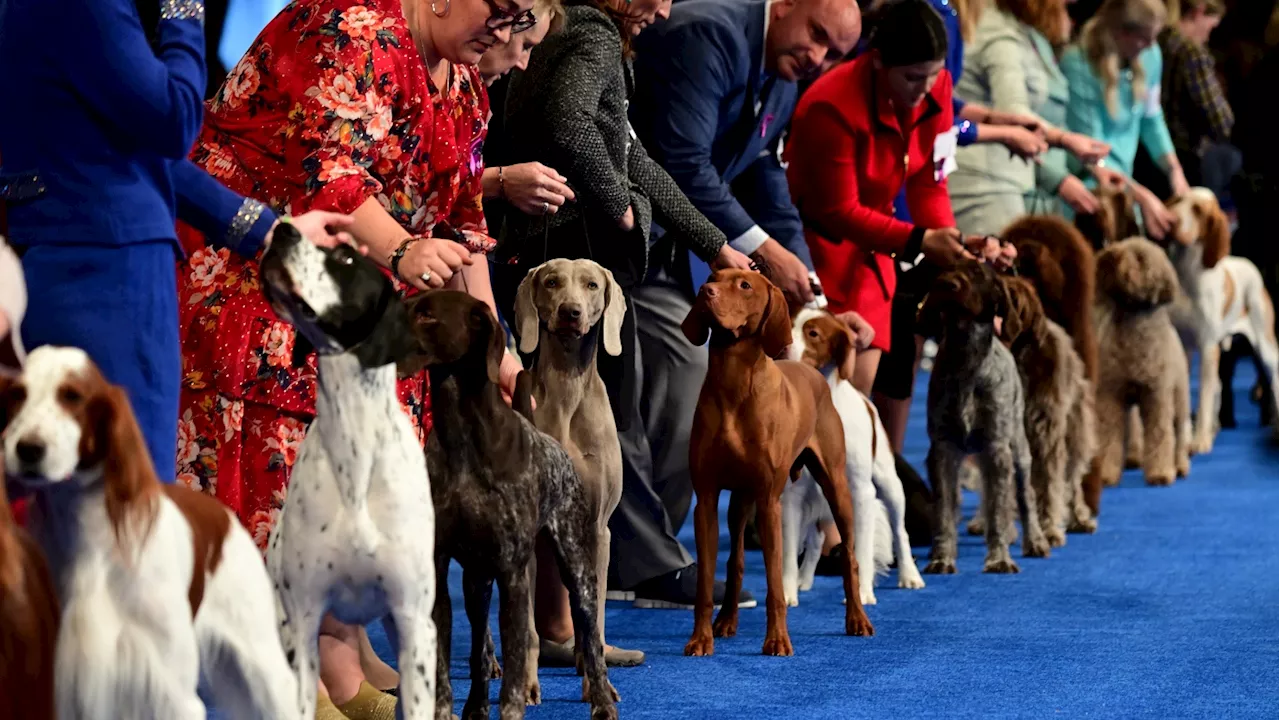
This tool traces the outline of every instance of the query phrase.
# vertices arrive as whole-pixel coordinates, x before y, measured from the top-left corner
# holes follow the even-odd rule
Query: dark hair
[[[889,0],[879,4],[868,15],[864,22],[865,27],[869,28],[868,48],[879,52],[882,63],[889,67],[898,67],[945,59],[948,49],[948,43],[946,27],[941,17],[927,0]]]
[[[574,6],[582,6],[594,8],[604,13],[615,25],[619,31],[624,57],[630,57],[632,53],[632,36],[626,24],[634,19],[631,15],[614,7],[609,0],[562,0],[562,6],[566,8]]]

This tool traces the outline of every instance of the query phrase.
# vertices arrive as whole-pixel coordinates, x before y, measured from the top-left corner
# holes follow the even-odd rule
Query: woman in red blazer
[[[876,332],[870,348],[859,355],[853,385],[869,396],[882,352],[889,350],[891,302],[897,281],[893,262],[915,263],[921,256],[943,268],[968,255],[951,210],[945,178],[954,166],[955,137],[951,96],[952,80],[943,68],[948,41],[943,21],[925,0],[899,0],[879,7],[866,52],[817,79],[801,99],[794,114],[787,148],[788,178],[793,198],[802,218],[816,270],[834,312],[857,311]],[[893,217],[893,200],[904,184],[914,225]]]

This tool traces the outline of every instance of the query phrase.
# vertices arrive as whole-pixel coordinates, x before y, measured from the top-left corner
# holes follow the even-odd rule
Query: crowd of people
[[[712,269],[763,267],[795,307],[825,302],[859,339],[854,386],[875,400],[895,451],[901,451],[924,341],[914,331],[916,309],[937,272],[987,252],[988,239],[1027,213],[1073,217],[1099,211],[1098,186],[1124,188],[1134,199],[1145,235],[1161,239],[1177,222],[1165,201],[1195,186],[1208,186],[1239,219],[1234,252],[1255,259],[1275,297],[1277,165],[1274,106],[1276,60],[1276,4],[1208,0],[509,0],[294,0],[269,22],[238,63],[207,91],[207,37],[221,32],[198,0],[49,0],[0,5],[0,59],[13,112],[0,114],[0,217],[10,246],[0,250],[0,364],[20,368],[26,347],[68,345],[84,348],[110,380],[126,388],[160,477],[202,489],[232,508],[263,548],[287,498],[291,466],[315,409],[316,369],[313,350],[272,310],[262,293],[258,259],[285,218],[316,244],[355,243],[386,271],[402,295],[452,287],[482,300],[511,328],[517,286],[530,269],[552,258],[591,258],[611,271],[627,300],[621,355],[598,357],[624,451],[624,492],[613,517],[608,595],[646,609],[693,607],[697,566],[677,536],[690,511],[689,433],[708,358],[679,329]],[[362,718],[394,706],[395,672],[376,657],[362,629],[328,617],[321,630],[321,677],[330,717]],[[551,575],[538,578],[536,620],[543,662],[571,665],[573,628],[564,587]],[[423,440],[431,430],[430,388],[420,372],[400,380],[399,398]],[[500,367],[500,384],[508,397],[527,363],[511,345]],[[607,647],[611,666],[643,663],[641,652]],[[41,28],[57,25],[64,37],[52,44]]]

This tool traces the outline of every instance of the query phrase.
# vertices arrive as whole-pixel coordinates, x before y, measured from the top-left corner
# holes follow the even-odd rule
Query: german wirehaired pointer
[[[767,655],[792,656],[793,649],[786,625],[787,606],[782,587],[780,500],[785,485],[807,467],[822,488],[836,519],[847,561],[843,569],[846,606],[845,631],[848,635],[872,635],[875,631],[862,606],[854,541],[854,521],[845,469],[845,432],[826,381],[816,369],[798,362],[779,360],[792,341],[789,309],[781,291],[758,272],[721,269],[704,284],[681,329],[694,346],[710,342],[708,371],[696,408],[690,446],[690,469],[696,498],[695,525],[699,572],[693,635],[685,647],[685,655],[701,656],[714,654],[714,636],[731,637],[737,633],[739,596],[744,568],[744,535],[747,506],[754,502],[767,577],[767,630],[762,652]],[[724,602],[713,627],[711,620],[718,536],[718,497],[725,488],[731,492],[729,515],[731,542]]]
[[[472,625],[471,688],[463,713],[466,718],[488,718],[489,661],[487,646],[489,610],[493,581],[498,580],[503,667],[500,716],[505,720],[524,717],[530,644],[537,641],[531,619],[534,547],[540,533],[547,534],[569,594],[576,635],[589,683],[593,720],[617,718],[596,617],[598,597],[603,591],[596,582],[598,544],[595,511],[567,453],[554,439],[536,429],[531,421],[530,377],[522,373],[513,403],[525,416],[503,403],[497,383],[499,368],[505,349],[504,334],[490,308],[464,292],[434,291],[415,297],[409,304],[418,345],[416,362],[427,367],[431,382],[434,427],[425,448],[436,512],[435,563],[439,588],[434,611],[440,642],[436,666],[440,697],[436,715],[439,720],[450,719],[452,700],[449,672],[452,610],[446,587],[450,558],[462,564],[466,610]]]
[[[1031,456],[1025,431],[1023,390],[1012,354],[996,337],[995,319],[1008,313],[1008,300],[1001,278],[989,264],[969,261],[937,278],[919,311],[920,332],[939,341],[928,390],[927,423],[930,445],[926,462],[937,500],[936,535],[925,574],[955,574],[960,501],[959,475],[966,456],[977,455],[982,479],[982,507],[987,547],[984,572],[1011,573],[1020,571],[1008,549],[1014,538],[1015,500],[1023,525],[1023,555],[1029,557],[1046,557],[1050,549],[1035,512],[1034,490],[1030,483]]]
[[[59,718],[82,720],[205,720],[208,713],[196,690],[202,674],[219,709],[232,718],[303,718],[296,701],[296,685],[278,635],[272,586],[255,543],[228,509],[209,496],[183,486],[160,484],[123,388],[109,384],[81,349],[44,346],[29,354],[23,375],[3,393],[5,413],[11,418],[4,436],[4,465],[8,474],[37,494],[28,522],[43,549],[63,604],[62,629],[56,647],[56,703]]]
[[[434,514],[426,466],[415,431],[396,394],[397,362],[407,360],[416,348],[408,313],[389,280],[374,263],[346,244],[325,250],[305,241],[289,224],[280,225],[262,261],[263,285],[275,311],[298,327],[298,343],[308,342],[319,351],[316,415],[297,453],[285,507],[269,539],[268,564],[280,602],[280,634],[298,680],[299,700],[305,719],[315,716],[318,662],[317,633],[326,611],[346,624],[365,624],[381,618],[397,655],[400,675],[398,713],[406,720],[431,720],[435,713],[436,628],[431,616],[436,594]]]

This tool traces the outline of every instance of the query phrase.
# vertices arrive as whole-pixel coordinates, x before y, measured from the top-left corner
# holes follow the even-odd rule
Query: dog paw
[[[717,638],[728,638],[735,637],[738,629],[738,617],[736,611],[732,615],[728,616],[722,613],[715,620],[713,624],[713,635]]]
[[[976,536],[981,536],[985,535],[985,519],[981,516],[976,516],[970,520],[970,521],[966,527],[966,531],[969,535]]]
[[[607,706],[593,706],[591,712],[591,720],[618,720],[619,715],[616,706],[609,705]]]
[[[1082,519],[1080,518],[1074,518],[1068,523],[1067,532],[1077,534],[1091,534],[1097,531],[1098,525],[1097,519],[1092,517]]]
[[[1197,455],[1208,454],[1212,449],[1214,441],[1210,438],[1195,437],[1189,444],[1188,448],[1191,455]]]
[[[1040,540],[1025,542],[1023,548],[1023,556],[1030,558],[1046,558],[1050,557],[1050,544],[1046,539],[1042,538]]]
[[[877,604],[877,600],[873,591],[860,591],[860,601],[863,606],[873,605]]]
[[[989,559],[984,564],[983,572],[994,574],[1015,574],[1020,572],[1019,566],[1012,559],[1006,558],[1004,559]]]
[[[1175,473],[1160,472],[1150,474],[1145,477],[1145,481],[1147,485],[1155,487],[1170,486],[1174,484],[1175,480]]]
[[[914,566],[913,562],[910,569],[904,572],[902,568],[899,571],[899,578],[898,587],[901,589],[920,589],[925,587],[925,583],[918,570]]]
[[[784,593],[784,598],[786,603],[788,607],[798,607],[799,603],[798,598],[798,592],[792,593],[793,592]]]
[[[1189,458],[1179,458],[1176,464],[1176,476],[1179,478],[1185,478],[1189,475],[1190,467],[1190,462]]]
[[[852,612],[846,611],[846,626],[845,631],[846,635],[852,636],[869,637],[875,634],[874,628],[869,618],[860,608],[856,608]]]
[[[814,580],[812,576],[807,579],[800,581],[798,585],[799,592],[807,592],[811,590],[814,584]]]
[[[1126,457],[1124,464],[1124,470],[1130,470],[1140,468],[1142,467],[1142,460],[1141,456]],[[1116,481],[1118,483],[1118,477]]]
[[[794,655],[793,647],[788,635],[784,632],[780,632],[766,637],[762,647],[762,655],[773,656],[789,657]]]
[[[922,572],[925,574],[941,574],[952,575],[957,573],[957,569],[954,560],[935,559],[930,561],[925,567]]]
[[[526,706],[536,706],[541,704],[541,694],[540,681],[536,679],[526,685]]]
[[[1060,529],[1056,527],[1046,533],[1046,540],[1051,548],[1059,548],[1066,545],[1066,537],[1064,532]]]
[[[714,638],[708,634],[705,636],[695,636],[685,645],[684,652],[684,656],[710,656],[714,654]]]
[[[589,679],[584,676],[582,682],[582,702],[591,702],[591,687]],[[606,680],[607,690],[614,703],[620,702],[621,698],[616,688],[610,680]]]

